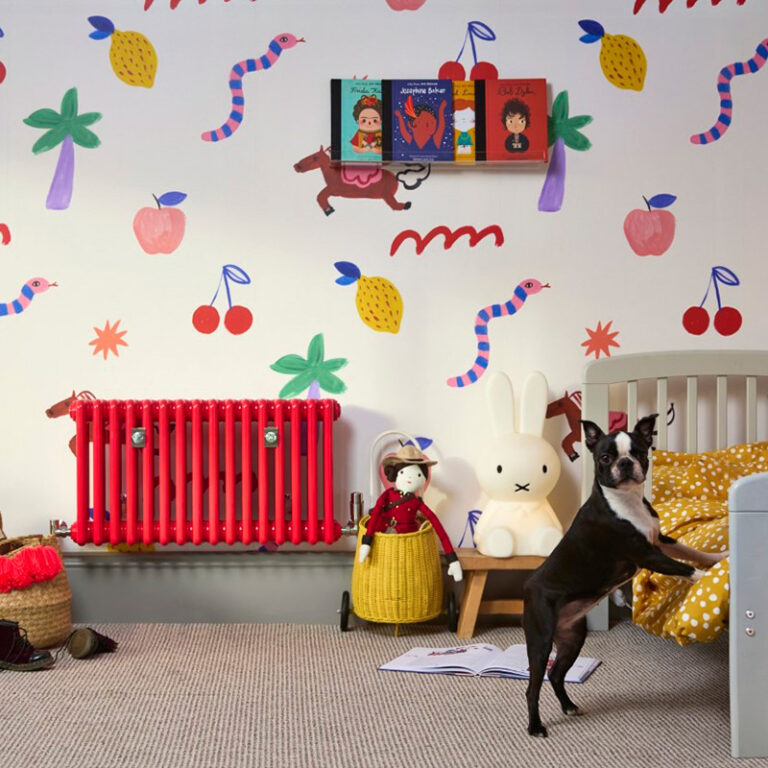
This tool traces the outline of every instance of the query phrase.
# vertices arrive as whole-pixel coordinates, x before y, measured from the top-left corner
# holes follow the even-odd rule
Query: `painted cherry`
[[[481,80],[498,79],[498,70],[492,63],[484,61],[477,61],[476,40],[493,41],[497,39],[492,29],[482,22],[478,21],[470,21],[467,27],[464,40],[456,61],[448,61],[442,64],[438,72],[438,79],[466,81],[466,69],[460,62],[468,41],[471,47],[474,64],[470,72],[470,80]]]
[[[224,324],[228,331],[234,335],[238,335],[244,333],[251,327],[253,320],[252,313],[246,307],[239,305],[234,305],[225,313]]]
[[[698,306],[690,306],[683,315],[683,325],[686,330],[693,335],[701,335],[709,328],[709,313],[704,307]]]
[[[715,329],[722,335],[729,336],[737,332],[740,328],[742,324],[742,316],[740,312],[733,307],[728,306],[724,306],[715,314],[714,323]]]
[[[213,333],[218,327],[220,319],[218,310],[214,307],[209,305],[201,305],[194,311],[192,320],[193,325],[198,332],[205,334]]]
[[[465,80],[466,75],[464,66],[459,61],[447,61],[439,68],[438,75],[438,79],[457,81],[461,81]]]
[[[484,61],[480,61],[473,66],[470,72],[470,79],[474,81],[479,80],[495,80],[499,78],[499,74],[497,68],[492,63]]]

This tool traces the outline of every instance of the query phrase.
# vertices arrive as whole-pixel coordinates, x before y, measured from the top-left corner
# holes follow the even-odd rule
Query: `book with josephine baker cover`
[[[391,155],[389,141],[385,142],[384,159],[403,162],[454,161],[453,122],[453,83],[449,80],[385,80],[383,90],[386,115],[391,127]]]

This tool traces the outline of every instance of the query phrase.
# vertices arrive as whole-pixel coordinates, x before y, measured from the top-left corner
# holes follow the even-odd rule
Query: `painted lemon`
[[[128,85],[150,88],[153,86],[158,64],[157,54],[152,44],[147,37],[137,31],[123,31],[115,29],[114,24],[108,18],[99,16],[89,17],[89,22],[96,28],[89,36],[98,40],[112,37],[109,54],[111,65],[117,77]]]
[[[578,23],[586,33],[579,39],[583,42],[592,43],[601,40],[600,62],[603,73],[607,80],[619,88],[639,91],[643,89],[647,68],[647,61],[644,52],[638,43],[632,38],[625,35],[613,35],[606,33],[601,24],[593,20],[583,20]]]
[[[334,266],[342,275],[335,281],[342,285],[357,283],[356,304],[359,316],[366,325],[376,331],[394,333],[399,332],[403,311],[403,304],[401,296],[395,285],[387,279],[382,277],[370,277],[362,275],[358,267],[350,262],[337,262]]]

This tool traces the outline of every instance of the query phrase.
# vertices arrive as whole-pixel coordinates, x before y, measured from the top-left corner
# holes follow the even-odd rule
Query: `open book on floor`
[[[526,645],[520,644],[512,645],[504,650],[492,644],[474,644],[465,646],[442,648],[429,648],[417,647],[378,668],[382,670],[453,675],[499,677],[522,679],[529,679]],[[564,681],[575,683],[583,683],[600,663],[598,659],[579,657],[568,672]],[[554,653],[550,657],[548,668],[553,663]]]

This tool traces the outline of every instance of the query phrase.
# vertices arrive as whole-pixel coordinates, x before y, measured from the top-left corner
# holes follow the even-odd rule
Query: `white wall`
[[[482,381],[462,391],[446,387],[446,378],[465,371],[475,359],[473,320],[478,308],[507,299],[526,276],[550,282],[553,288],[531,298],[518,315],[491,322],[491,367],[507,371],[518,390],[530,369],[547,375],[553,399],[580,382],[587,327],[613,320],[621,353],[682,348],[764,348],[767,311],[764,297],[765,189],[768,71],[733,79],[734,125],[719,142],[695,147],[687,137],[712,125],[719,110],[714,82],[722,65],[749,58],[768,31],[768,10],[760,0],[714,8],[702,0],[691,10],[678,0],[662,16],[652,0],[634,17],[631,0],[517,0],[513,2],[428,0],[419,11],[394,13],[384,0],[183,2],[173,11],[161,0],[145,13],[141,0],[95,6],[82,0],[5,2],[0,6],[0,57],[9,71],[0,88],[0,221],[9,224],[13,242],[0,248],[0,299],[10,302],[28,278],[39,275],[59,283],[17,317],[0,317],[0,354],[4,363],[0,455],[0,505],[10,534],[44,530],[50,517],[74,518],[74,460],[66,445],[73,431],[68,419],[49,421],[43,410],[73,390],[90,389],[102,398],[276,397],[287,378],[268,368],[281,354],[304,353],[312,335],[323,332],[327,357],[345,357],[342,441],[336,500],[344,513],[349,490],[366,490],[369,441],[384,428],[400,428],[435,439],[436,481],[450,495],[442,516],[455,541],[479,492],[469,461],[487,430]],[[394,213],[381,202],[334,198],[335,213],[326,218],[314,200],[323,185],[319,172],[297,175],[292,164],[329,140],[329,79],[335,77],[434,77],[441,62],[456,57],[470,19],[485,21],[498,37],[477,50],[507,77],[546,77],[553,92],[569,90],[571,113],[593,115],[584,131],[594,146],[585,153],[568,150],[565,202],[557,214],[536,210],[545,168],[436,171],[420,189],[397,193],[412,209]],[[39,107],[56,107],[71,86],[78,87],[80,112],[100,111],[104,118],[92,127],[103,143],[96,149],[76,148],[74,195],[68,211],[44,209],[58,149],[35,156],[29,150],[41,133],[21,121]],[[335,260],[354,261],[366,275],[387,277],[399,288],[406,309],[399,334],[374,333],[357,318],[353,288],[335,285]],[[153,88],[133,88],[118,80],[108,63],[109,40],[91,41],[88,15],[108,15],[120,30],[139,30],[152,41],[160,60]],[[618,90],[602,76],[598,45],[582,45],[578,19],[598,19],[609,33],[631,35],[649,59],[643,92]],[[138,246],[130,225],[137,210],[168,189],[187,192],[185,241],[171,256],[149,255]],[[732,268],[743,282],[722,295],[744,315],[744,326],[735,336],[690,336],[680,324],[684,309],[700,302],[714,265]],[[219,126],[230,112],[227,73],[234,62],[264,53],[270,39],[285,30],[308,41],[284,53],[273,69],[245,77],[245,121],[234,137],[215,145],[200,141],[200,132]],[[211,298],[224,263],[236,263],[252,275],[251,286],[236,286],[233,300],[252,309],[255,325],[240,337],[222,330],[205,337],[191,327],[192,311]],[[630,250],[622,229],[623,218],[648,195],[675,193],[676,238],[666,255],[641,259]],[[502,227],[504,246],[433,243],[419,256],[408,243],[390,258],[389,245],[401,230],[465,225]],[[560,453],[565,469],[552,499],[562,519],[568,521],[577,507],[577,468]],[[128,332],[118,358],[94,356],[89,342],[108,319]],[[556,445],[566,431],[564,418],[547,423],[546,436]]]

